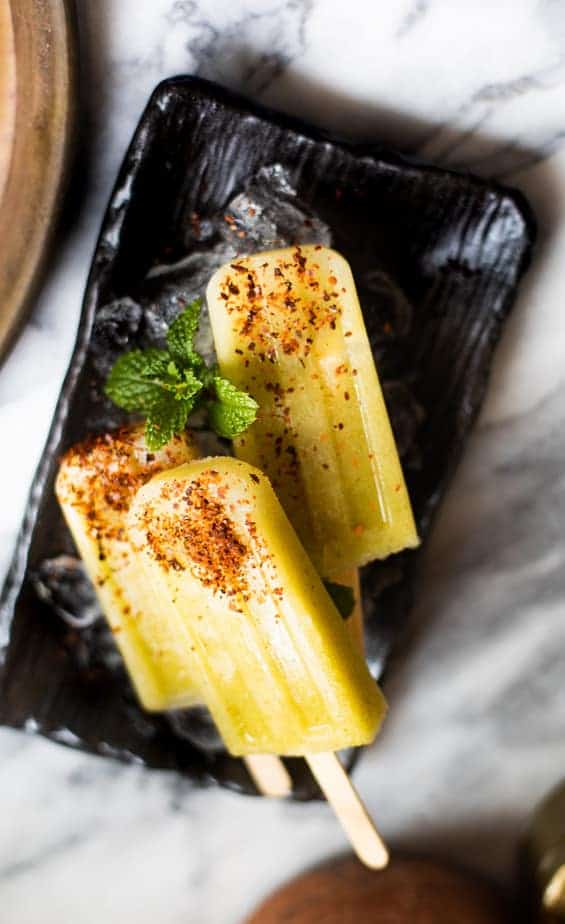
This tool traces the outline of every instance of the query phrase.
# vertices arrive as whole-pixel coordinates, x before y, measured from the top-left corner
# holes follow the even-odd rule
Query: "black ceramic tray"
[[[1,616],[0,723],[27,729],[95,753],[180,771],[198,782],[216,781],[248,792],[254,789],[241,762],[224,754],[202,716],[169,718],[144,714],[136,704],[118,658],[113,655],[102,620],[62,618],[88,590],[71,572],[59,581],[73,547],[53,496],[53,483],[60,452],[90,430],[117,424],[120,418],[101,395],[101,384],[112,359],[125,347],[159,341],[166,322],[180,310],[183,300],[202,291],[213,263],[232,249],[327,239],[351,262],[397,437],[421,535],[424,539],[483,400],[493,352],[530,256],[535,226],[525,201],[517,192],[471,177],[408,161],[379,147],[338,142],[301,123],[263,109],[201,79],[177,77],[160,85],[149,102],[124,162],[105,217],[88,284],[77,343],[33,489],[3,596]],[[393,644],[406,626],[418,553],[398,556],[364,570],[363,580],[368,660],[374,676],[381,676]],[[307,797],[316,791],[301,761],[293,763],[296,797]]]

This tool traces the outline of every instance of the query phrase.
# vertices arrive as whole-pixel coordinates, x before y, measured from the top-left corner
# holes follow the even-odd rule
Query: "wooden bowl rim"
[[[4,181],[0,190],[0,239],[3,256],[3,271],[0,277],[0,359],[4,359],[29,308],[43,269],[61,203],[64,182],[71,156],[73,131],[76,112],[76,18],[73,0],[0,0],[3,4],[3,14],[11,32],[11,42],[5,29],[6,47],[12,46],[13,54],[12,77],[8,76],[16,99],[10,114],[13,128],[8,129],[9,149],[5,156]]]

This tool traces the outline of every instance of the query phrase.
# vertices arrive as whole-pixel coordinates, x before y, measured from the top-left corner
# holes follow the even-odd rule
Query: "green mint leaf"
[[[108,377],[105,388],[106,395],[117,405],[127,411],[137,411],[145,413],[160,399],[163,387],[158,378],[167,375],[167,370],[170,358],[166,351],[154,349],[143,350],[135,350],[126,353],[119,357],[115,363]]]
[[[180,367],[196,365],[202,361],[199,355],[193,350],[193,340],[198,328],[201,308],[201,299],[196,299],[173,321],[168,330],[166,339],[170,355]]]
[[[201,303],[197,298],[171,324],[167,333],[167,350],[135,350],[125,354],[117,360],[109,375],[105,388],[106,395],[125,411],[138,411],[146,417],[146,440],[150,449],[162,448],[174,435],[185,429],[189,415],[206,401],[210,426],[222,437],[232,438],[243,432],[255,420],[258,406],[253,398],[219,375],[218,366],[207,367],[203,358],[194,350],[194,337],[198,328]]]
[[[167,364],[166,373],[170,379],[178,381],[181,377],[181,373],[175,362],[171,359]]]
[[[355,606],[355,597],[353,588],[348,586],[339,584],[329,581],[324,581],[324,585],[333,602],[343,619],[348,619],[351,615]]]
[[[258,408],[258,404],[250,395],[234,386],[230,381],[219,376],[213,376],[213,388],[217,399],[212,401],[208,410],[210,426],[222,437],[232,438],[243,432],[252,424],[256,417]]]
[[[139,351],[133,351],[141,354],[144,362],[144,373],[146,377],[153,377],[157,378],[161,376],[165,376],[170,373],[170,357],[167,350],[152,348]]]
[[[193,409],[195,401],[191,399],[179,399],[170,394],[163,396],[159,402],[154,405],[148,413],[145,429],[145,439],[148,447],[152,452],[161,448],[169,442],[175,434],[182,432],[186,426],[187,420]]]
[[[184,369],[180,380],[178,384],[175,383],[175,394],[178,399],[188,399],[193,398],[201,392],[204,386],[202,381],[197,376],[192,369]]]
[[[206,365],[204,360],[198,352],[194,351],[187,351],[186,367],[192,369],[198,377],[202,378],[206,373]]]

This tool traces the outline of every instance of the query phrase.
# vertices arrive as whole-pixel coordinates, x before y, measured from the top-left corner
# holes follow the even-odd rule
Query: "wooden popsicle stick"
[[[565,916],[565,864],[561,864],[561,866],[556,870],[545,888],[542,899],[543,907],[557,916]]]
[[[387,866],[389,859],[388,851],[355,788],[335,753],[328,752],[309,755],[305,758],[313,774],[346,833],[356,854],[363,863],[372,869],[382,869]]]
[[[292,791],[292,781],[284,764],[280,758],[275,755],[265,754],[254,754],[245,756],[244,762],[255,784],[262,795],[279,798],[287,797]]]

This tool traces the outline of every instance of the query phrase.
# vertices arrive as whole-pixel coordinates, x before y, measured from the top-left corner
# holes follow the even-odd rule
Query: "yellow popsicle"
[[[187,435],[174,440],[161,452],[148,453],[142,427],[132,426],[90,440],[71,449],[63,459],[57,484],[57,494],[90,578],[97,590],[102,609],[112,628],[133,684],[142,703],[146,708],[160,710],[195,704],[200,701],[200,695],[186,666],[186,656],[180,652],[180,663],[168,665],[163,661],[163,646],[157,650],[152,642],[153,626],[160,613],[160,603],[149,590],[143,597],[143,576],[136,571],[137,563],[131,560],[131,550],[126,534],[126,515],[136,490],[147,478],[168,466],[174,466],[197,457],[196,448]],[[288,795],[293,786],[284,765],[273,755],[253,755],[248,758],[248,767],[261,793],[276,797]],[[132,620],[135,599],[139,610]],[[162,672],[169,669],[172,673],[166,678]]]
[[[369,743],[375,735],[386,710],[384,700],[327,592],[286,517],[269,481],[260,471],[239,460],[223,457],[192,462],[155,476],[136,495],[128,516],[130,540],[146,579],[161,602],[161,618],[181,646],[193,654],[193,677],[229,751],[236,755],[259,753],[303,755]]]
[[[207,299],[221,373],[256,398],[261,408],[255,423],[233,443],[236,455],[263,470],[268,476],[290,520],[319,572],[325,577],[418,544],[409,498],[349,265],[338,253],[316,244],[242,257],[219,269],[208,284]]]
[[[94,437],[70,449],[62,460],[56,484],[56,494],[88,575],[94,586],[138,696],[145,708],[153,710],[187,707],[199,699],[189,667],[191,656],[175,639],[170,625],[160,618],[160,601],[155,597],[152,585],[146,582],[136,556],[132,554],[127,535],[126,515],[135,493],[152,475],[197,457],[198,453],[188,435],[174,437],[164,448],[156,452],[148,452],[143,435],[143,427],[135,426]]]

